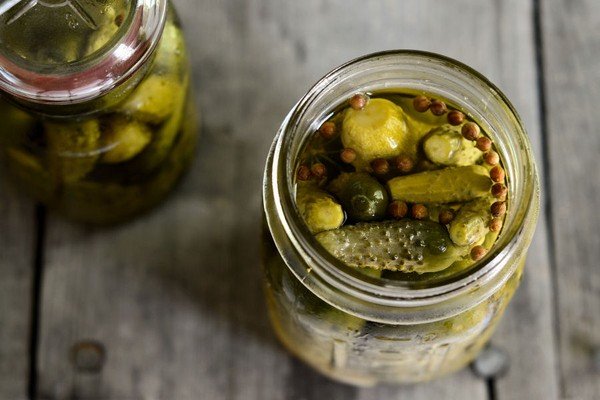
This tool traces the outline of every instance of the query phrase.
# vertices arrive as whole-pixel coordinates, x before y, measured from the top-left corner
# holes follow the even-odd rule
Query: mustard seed
[[[413,106],[417,112],[425,112],[430,108],[431,102],[427,97],[421,95],[416,97],[413,100]]]
[[[418,219],[419,220],[424,219],[428,217],[428,210],[425,205],[421,204],[414,204],[411,209],[411,214],[414,219]]]
[[[472,247],[470,254],[472,259],[472,260],[476,261],[480,260],[486,255],[487,251],[483,246],[479,245]]]
[[[489,226],[489,230],[492,232],[499,232],[501,229],[503,225],[503,222],[501,218],[494,218],[490,221]]]
[[[487,152],[491,149],[492,143],[490,139],[486,137],[482,136],[478,138],[477,137],[476,146],[477,148],[483,152]]]
[[[364,94],[358,93],[351,97],[349,101],[349,105],[355,110],[362,110],[366,105],[368,101],[368,97]]]
[[[449,224],[453,221],[455,217],[455,213],[454,210],[450,209],[443,209],[445,210],[441,210],[438,218],[440,223],[445,225]]]
[[[503,182],[505,178],[505,173],[501,166],[494,166],[490,171],[490,175],[491,179],[495,182]]]
[[[335,123],[330,121],[327,121],[322,124],[318,131],[322,138],[327,139],[332,139],[335,135],[337,130],[336,127]]]
[[[394,201],[389,204],[388,209],[388,214],[392,217],[396,219],[400,219],[405,217],[408,213],[408,206],[406,202],[400,201]]]
[[[494,166],[498,164],[500,160],[498,153],[492,150],[491,150],[484,154],[484,161],[489,165]]]
[[[386,159],[382,158],[377,158],[371,162],[371,166],[374,172],[379,175],[383,175],[389,172],[389,163]]]
[[[460,125],[464,122],[465,116],[463,113],[457,110],[453,110],[448,113],[447,118],[449,124],[456,126]]]
[[[345,163],[351,164],[350,163],[354,162],[357,156],[356,152],[352,149],[350,148],[346,148],[341,151],[340,155],[340,159]]]
[[[491,212],[494,217],[499,217],[503,216],[506,212],[507,209],[506,204],[504,201],[498,201],[494,203],[493,203],[490,208]]]
[[[443,101],[437,100],[433,100],[430,106],[430,110],[434,115],[439,116],[444,115],[448,110],[446,105]]]
[[[464,138],[471,141],[475,140],[479,137],[480,133],[480,129],[478,125],[476,123],[472,122],[468,122],[463,125],[461,132]]]

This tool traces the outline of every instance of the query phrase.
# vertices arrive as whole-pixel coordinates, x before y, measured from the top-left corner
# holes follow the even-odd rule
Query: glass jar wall
[[[173,7],[165,1],[138,0],[133,2],[113,1],[99,3],[101,8],[70,6],[44,8],[44,2],[29,10],[14,8],[2,12],[3,29],[0,33],[8,44],[2,52],[0,115],[4,123],[0,135],[2,166],[13,183],[36,199],[72,219],[86,223],[109,224],[120,222],[142,213],[158,203],[169,193],[193,158],[196,140],[195,108],[190,93],[190,73],[186,48],[181,27]],[[15,37],[17,25],[26,23],[55,38],[39,48]],[[71,25],[63,26],[63,13],[72,17]],[[35,23],[42,16],[47,18],[47,24]]]
[[[279,338],[290,351],[316,369],[335,379],[356,385],[372,385],[380,382],[397,383],[429,380],[459,369],[472,360],[488,340],[518,285],[522,275],[526,252],[535,228],[539,205],[539,182],[529,143],[519,118],[507,99],[484,77],[458,62],[433,54],[408,51],[397,51],[371,55],[351,62],[336,69],[316,84],[291,111],[279,131],[268,157],[263,190],[265,229],[263,255],[267,302],[272,323]],[[296,161],[310,135],[344,102],[357,92],[376,92],[381,90],[419,93],[426,92],[449,101],[460,108],[489,134],[502,158],[508,181],[508,209],[503,229],[490,253],[470,268],[450,274],[441,273],[415,280],[398,280],[364,274],[345,265],[325,251],[310,233],[299,215],[294,202]]]

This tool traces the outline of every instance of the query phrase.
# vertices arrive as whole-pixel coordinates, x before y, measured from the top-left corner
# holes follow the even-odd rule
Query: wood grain
[[[571,1],[548,0],[542,2],[542,24],[546,83],[548,159],[551,188],[551,208],[553,223],[553,250],[557,295],[557,323],[559,336],[560,368],[563,398],[594,399],[600,395],[600,368],[593,366],[593,350],[600,352],[600,272],[597,265],[600,258],[599,234],[600,218],[597,208],[600,197],[600,180],[598,176],[597,158],[600,153],[600,115],[596,109],[600,96],[600,6],[599,2],[592,0]]]
[[[493,344],[501,347],[507,351],[510,357],[510,366],[507,374],[495,381],[496,399],[542,399],[546,400],[557,399],[559,395],[559,387],[553,318],[552,278],[548,256],[548,241],[545,209],[542,207],[536,232],[528,256],[524,278],[505,316],[492,340]],[[500,55],[498,69],[489,77],[496,82],[509,98],[520,114],[531,140],[541,178],[544,178],[543,163],[543,149],[540,125],[540,120],[536,64],[535,66],[534,15],[533,2],[513,1],[497,2],[497,31],[502,33],[499,40]],[[543,192],[543,201],[548,194]]]
[[[197,164],[170,200],[152,214],[114,230],[77,227],[52,216],[48,223],[39,364],[39,397],[61,399],[76,394],[81,398],[258,399],[357,399],[402,398],[487,399],[486,383],[466,371],[440,381],[412,387],[359,390],[327,381],[288,356],[274,340],[266,319],[260,284],[259,255],[261,175],[267,149],[284,115],[313,82],[338,64],[365,53],[392,48],[415,48],[443,53],[475,67],[501,85],[518,104],[537,138],[534,61],[530,54],[532,39],[529,6],[513,0],[514,11],[500,1],[394,1],[364,2],[353,0],[285,2],[270,0],[240,2],[232,0],[176,0],[190,41],[197,97],[204,117]],[[538,350],[552,345],[549,323],[549,282],[542,226],[535,253],[540,252],[538,263],[534,263],[536,277],[521,289],[527,312],[511,312],[509,328],[501,328],[515,337],[503,343],[525,352],[533,335],[540,338]],[[516,393],[550,395],[553,389],[538,391],[535,381],[526,383],[519,381],[526,372],[540,380],[547,371],[551,379],[553,357],[539,354],[522,362],[522,354],[512,353],[518,359],[504,386],[498,383],[499,399],[510,399]],[[69,358],[73,344],[99,340],[106,348],[106,363],[100,372],[92,373],[75,369]],[[527,369],[537,362],[545,363],[538,373]],[[525,335],[519,330],[529,322]]]
[[[35,244],[35,215],[33,203],[15,192],[3,179],[0,184],[0,324],[0,398],[5,399],[18,400],[27,398],[29,367],[29,342],[31,299],[34,265],[33,257]]]

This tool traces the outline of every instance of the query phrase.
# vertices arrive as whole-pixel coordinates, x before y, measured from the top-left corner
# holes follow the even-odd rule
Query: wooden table
[[[3,185],[0,194],[0,394],[1,400],[86,398],[121,399],[365,400],[398,399],[600,399],[600,212],[600,184],[598,161],[600,150],[600,1],[596,0],[483,0],[479,1],[391,0],[368,1],[350,0],[176,0],[187,32],[194,69],[194,84],[203,122],[198,158],[189,175],[167,203],[148,216],[115,229],[93,229],[69,224]],[[289,356],[274,339],[267,320],[260,286],[259,251],[261,173],[268,147],[285,114],[310,85],[329,70],[347,60],[366,53],[391,48],[412,48],[438,52],[468,63],[500,86],[519,110],[533,142],[544,183],[544,207],[528,261],[526,277],[492,342],[510,354],[510,370],[504,377],[485,381],[466,369],[441,381],[399,388],[357,389],[327,381]]]

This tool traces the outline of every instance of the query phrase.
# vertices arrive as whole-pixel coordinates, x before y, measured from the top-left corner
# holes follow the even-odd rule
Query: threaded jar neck
[[[11,0],[0,5],[0,39],[2,46],[0,53],[0,90],[17,101],[39,105],[57,106],[83,103],[100,97],[127,80],[150,58],[159,41],[167,16],[167,0],[114,0],[106,2],[84,2],[80,0]],[[36,40],[31,40],[30,35],[36,35]]]
[[[341,309],[369,320],[398,324],[433,321],[449,317],[477,304],[508,279],[516,267],[515,258],[526,251],[532,238],[539,207],[539,186],[537,173],[529,141],[517,113],[501,91],[480,74],[457,61],[435,54],[417,51],[396,50],[369,55],[352,61],[332,71],[311,88],[286,117],[271,150],[265,174],[264,191],[265,214],[274,240],[288,267],[308,289],[327,302]],[[294,201],[294,173],[298,157],[309,136],[342,104],[356,92],[377,92],[384,90],[426,92],[445,98],[465,110],[493,139],[507,169],[509,193],[507,201],[510,211],[506,218],[504,228],[496,243],[486,257],[467,271],[416,285],[412,282],[396,281],[368,277],[342,263],[326,252],[310,233],[297,212]]]

